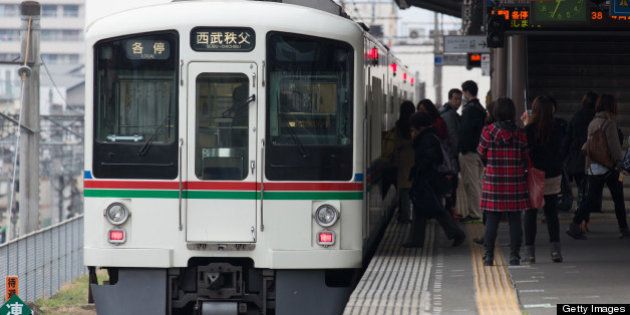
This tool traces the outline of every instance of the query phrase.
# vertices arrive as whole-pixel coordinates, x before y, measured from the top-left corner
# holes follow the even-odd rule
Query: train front
[[[99,314],[295,314],[295,309],[307,314],[338,314],[357,268],[361,268],[364,220],[362,143],[363,121],[362,79],[354,80],[361,70],[362,37],[360,29],[348,20],[322,12],[291,5],[257,2],[184,1],[123,12],[101,19],[88,26],[87,38],[86,97],[86,105],[85,218],[85,264],[90,267],[93,293]],[[95,268],[108,269],[109,281],[102,285],[95,284]]]

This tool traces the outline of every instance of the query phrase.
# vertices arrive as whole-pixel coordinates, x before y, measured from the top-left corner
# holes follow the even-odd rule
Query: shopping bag
[[[539,209],[544,206],[544,192],[545,172],[539,169],[532,167],[528,169],[527,179],[527,183],[531,208]]]

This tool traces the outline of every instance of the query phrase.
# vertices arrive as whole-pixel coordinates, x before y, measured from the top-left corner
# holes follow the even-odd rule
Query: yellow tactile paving
[[[480,237],[483,233],[483,226],[479,224],[466,224],[470,248],[474,275],[474,282],[476,293],[476,301],[478,314],[483,315],[490,315],[495,314],[499,315],[516,314],[521,314],[521,312],[516,292],[507,269],[507,264],[503,256],[498,251],[495,255],[495,266],[487,267],[483,265],[483,247],[475,244],[470,240],[476,237]]]

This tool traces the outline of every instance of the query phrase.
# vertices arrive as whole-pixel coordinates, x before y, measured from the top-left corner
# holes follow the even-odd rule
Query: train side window
[[[248,150],[249,98],[249,78],[243,73],[203,73],[196,78],[196,129],[195,172],[197,177],[203,180],[244,180],[247,176]]]

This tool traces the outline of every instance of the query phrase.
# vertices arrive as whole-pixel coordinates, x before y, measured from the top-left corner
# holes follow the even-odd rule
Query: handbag
[[[544,190],[545,176],[545,172],[539,169],[532,167],[528,168],[527,181],[527,188],[528,186],[530,204],[531,208],[538,209],[542,208],[544,205]]]
[[[445,211],[433,188],[426,181],[422,180],[414,180],[411,188],[409,192],[409,196],[414,208],[417,211],[426,217],[432,217],[437,216],[441,212]]]
[[[610,151],[608,147],[608,140],[605,131],[605,126],[610,122],[605,121],[601,126],[590,135],[588,137],[583,149],[590,160],[597,163],[609,168],[614,168],[614,162],[611,156]]]

